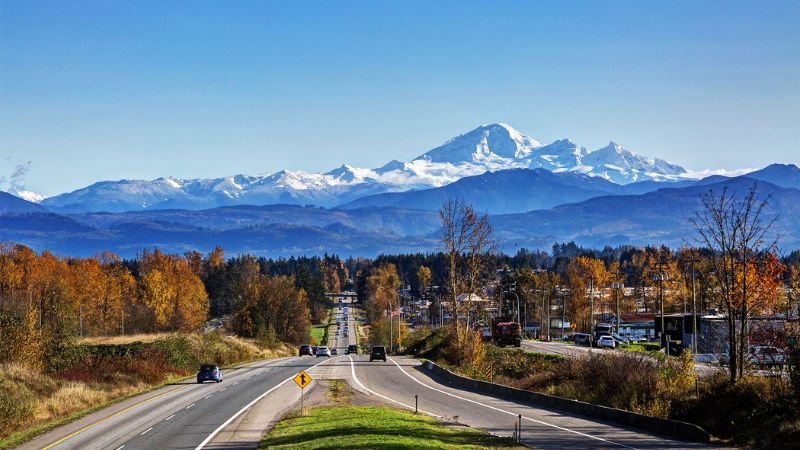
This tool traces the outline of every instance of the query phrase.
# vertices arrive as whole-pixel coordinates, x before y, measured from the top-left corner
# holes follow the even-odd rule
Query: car
[[[358,354],[358,349],[357,345],[352,344],[347,347],[345,354]]]
[[[311,347],[312,351],[312,355],[316,355],[318,347],[317,346],[313,346]]]
[[[338,352],[336,348],[332,348],[330,351],[331,355],[338,355]]]
[[[312,346],[305,344],[300,346],[299,351],[299,356],[310,355],[308,356],[313,356]]]
[[[385,363],[386,359],[386,350],[384,346],[373,346],[371,351],[370,354],[370,362],[375,361],[373,360],[379,359],[383,360]]]
[[[209,364],[202,364],[197,374],[197,383],[200,384],[204,383],[206,381],[214,381],[218,383],[223,382],[223,374],[221,369],[217,365]]]
[[[616,342],[613,337],[608,335],[603,335],[605,336],[600,336],[600,337],[597,342],[597,347],[600,348],[610,348],[612,349],[616,347]]]
[[[572,336],[574,341],[576,345],[586,346],[590,346],[591,342],[591,337],[589,334],[585,333],[574,333]]]
[[[619,344],[630,344],[631,340],[628,338],[615,333],[610,334],[614,340]]]
[[[346,329],[344,332],[344,337],[349,337],[348,331]]]
[[[754,346],[750,348],[749,353],[746,358],[749,363],[760,368],[769,368],[776,367],[781,368],[785,362],[785,354],[782,350],[774,346]]]
[[[328,347],[324,346],[321,346],[317,348],[316,355],[317,357],[324,356],[330,357],[331,356],[331,352]]]

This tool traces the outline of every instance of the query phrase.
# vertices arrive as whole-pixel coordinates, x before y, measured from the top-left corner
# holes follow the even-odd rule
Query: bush
[[[6,380],[0,380],[0,436],[4,436],[17,429],[22,424],[28,423],[34,411],[34,406],[35,396],[25,386]]]

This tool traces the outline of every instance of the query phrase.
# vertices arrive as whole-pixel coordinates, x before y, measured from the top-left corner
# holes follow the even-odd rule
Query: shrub
[[[0,379],[0,436],[4,436],[17,429],[20,425],[28,423],[34,411],[34,402],[35,398],[34,394],[23,385],[7,380]]]

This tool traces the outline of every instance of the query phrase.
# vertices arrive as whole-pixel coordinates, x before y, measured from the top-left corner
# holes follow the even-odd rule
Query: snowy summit
[[[192,179],[160,178],[152,181],[138,180],[103,181],[75,191],[40,200],[43,205],[68,211],[118,211],[174,208],[197,209],[228,205],[245,204],[257,205],[283,203],[332,207],[367,195],[443,186],[467,176],[479,175],[489,171],[525,168],[541,168],[555,172],[576,172],[603,178],[618,184],[647,180],[664,181],[689,177],[685,169],[658,158],[640,156],[612,142],[608,146],[591,152],[565,138],[545,145],[502,122],[484,125],[454,138],[408,162],[393,160],[377,169],[359,168],[345,164],[326,173],[310,173],[302,171],[280,171],[273,174],[228,176],[214,179]]]

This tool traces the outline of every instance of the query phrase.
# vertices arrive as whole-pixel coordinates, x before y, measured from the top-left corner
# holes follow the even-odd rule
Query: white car
[[[605,335],[607,336],[602,336],[598,339],[597,343],[597,347],[600,348],[609,348],[614,349],[616,345],[616,343],[613,337],[609,336]]]
[[[331,352],[329,348],[325,346],[322,346],[317,348],[316,355],[317,357],[324,356],[331,357]]]

